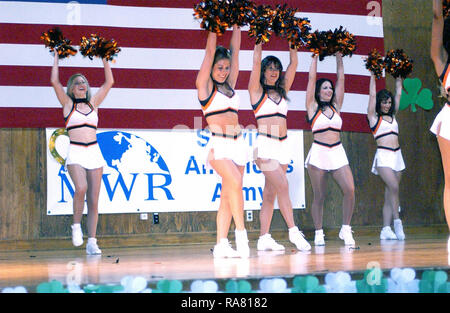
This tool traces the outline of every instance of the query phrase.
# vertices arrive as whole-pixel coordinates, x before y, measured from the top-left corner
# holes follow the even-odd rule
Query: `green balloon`
[[[171,280],[169,286],[169,293],[180,293],[182,291],[183,287],[182,282],[178,280]]]
[[[312,292],[316,292],[313,290],[316,290],[319,286],[319,281],[317,277],[310,275],[303,277],[298,276],[293,279],[293,283],[295,291],[296,292],[305,292],[303,293]]]
[[[157,284],[157,289],[158,289],[163,293],[177,293],[181,292],[183,287],[181,282],[178,280],[159,280]]]
[[[239,289],[238,282],[234,280],[230,280],[226,283],[225,287],[225,291],[231,293],[238,293],[239,291]]]
[[[37,293],[66,293],[68,292],[66,288],[65,290],[61,282],[54,280],[50,282],[45,282],[38,285],[37,288]]]
[[[240,280],[238,283],[238,289],[240,293],[250,293],[252,289],[251,285],[248,281],[244,280]]]

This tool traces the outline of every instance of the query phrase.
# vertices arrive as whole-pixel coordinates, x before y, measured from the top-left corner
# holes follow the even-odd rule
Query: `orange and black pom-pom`
[[[443,0],[443,15],[444,19],[449,18],[450,16],[450,0]]]
[[[91,37],[88,38],[83,36],[80,43],[80,52],[83,56],[88,57],[92,60],[95,57],[99,57],[103,59],[104,58],[109,61],[113,60],[121,50],[117,45],[117,43],[114,39],[108,40],[95,34],[91,34]]]
[[[236,25],[240,27],[247,25],[255,18],[255,5],[252,1],[246,0],[230,0],[224,3],[228,4],[225,7],[226,12],[225,13],[225,21],[229,26]]]
[[[276,16],[276,10],[272,9],[269,5],[261,5],[255,8],[255,15],[254,19],[250,23],[250,25],[248,34],[250,38],[255,38],[256,44],[263,43],[267,43],[269,40],[273,32],[273,22]]]
[[[339,28],[335,29],[329,39],[329,43],[327,45],[329,48],[329,55],[333,55],[339,51],[343,56],[351,56],[356,49],[356,42],[353,34],[349,33],[345,28],[344,30],[342,25]]]
[[[384,60],[382,55],[375,49],[372,49],[365,61],[365,67],[372,73],[373,73],[376,78],[376,79],[380,79],[383,73],[384,65]]]
[[[195,18],[201,20],[200,27],[211,32],[213,32],[218,35],[222,35],[230,25],[226,20],[230,18],[226,15],[229,9],[228,5],[225,1],[215,0],[206,0],[200,2],[194,6],[194,14],[193,14]]]
[[[310,36],[307,45],[307,47],[313,54],[318,56],[320,61],[322,61],[326,56],[330,55],[328,49],[327,45],[328,39],[331,34],[331,31],[321,31],[317,30],[310,34]]]
[[[276,15],[273,21],[273,30],[275,34],[283,38],[286,38],[290,44],[290,48],[297,49],[303,46],[306,46],[310,37],[310,33],[311,27],[309,19],[305,18],[299,18],[295,16],[297,9],[287,8],[287,5],[278,5],[276,9]]]
[[[286,28],[288,23],[292,23],[292,21],[296,12],[294,9],[288,8],[287,9],[287,4],[283,4],[285,5],[278,5],[275,10],[276,10],[276,13],[274,18],[272,27],[275,34],[282,37],[284,34],[285,36]]]
[[[345,30],[341,25],[340,28],[336,29],[333,31],[329,30],[327,31],[316,31],[312,34],[310,36],[307,47],[315,54],[313,55],[319,55],[319,59],[322,60],[327,56],[331,56],[339,52],[344,56],[351,56],[356,49],[356,43],[354,37],[354,35]]]
[[[384,62],[384,66],[387,72],[395,78],[400,77],[405,78],[412,72],[413,66],[413,61],[406,55],[402,49],[398,49],[394,50],[390,50],[386,55]]]
[[[45,46],[50,48],[50,52],[58,53],[58,56],[60,59],[75,55],[77,53],[76,49],[70,46],[71,41],[63,37],[62,31],[57,27],[44,32],[39,38],[44,42]]]

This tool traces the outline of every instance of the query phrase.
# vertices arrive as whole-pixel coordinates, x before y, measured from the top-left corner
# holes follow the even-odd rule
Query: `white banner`
[[[220,202],[221,178],[206,163],[207,151],[205,147],[211,136],[210,132],[205,130],[121,130],[99,129],[97,133],[98,142],[107,166],[104,167],[99,202],[99,213],[183,212],[188,211],[217,211]],[[67,170],[57,161],[48,147],[47,152],[47,215],[69,215],[73,213],[72,203],[74,187]],[[305,209],[303,134],[302,130],[289,130],[288,134],[291,162],[287,170],[292,204],[295,209]],[[244,210],[260,210],[264,185],[264,176],[253,162],[248,162],[245,168],[243,186]],[[68,137],[64,135],[56,137],[53,151],[65,159],[69,143]],[[256,130],[244,130],[243,135],[251,150],[256,140]],[[45,129],[48,144],[56,129]],[[85,204],[85,215],[88,210]]]

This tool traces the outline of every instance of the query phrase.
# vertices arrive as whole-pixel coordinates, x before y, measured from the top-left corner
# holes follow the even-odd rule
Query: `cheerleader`
[[[383,208],[383,227],[380,234],[380,240],[404,240],[405,236],[400,218],[398,210],[399,204],[399,187],[402,171],[406,168],[399,145],[398,136],[398,124],[394,116],[398,112],[402,89],[402,77],[396,78],[396,91],[395,98],[389,90],[384,89],[376,93],[376,78],[372,73],[370,81],[369,99],[367,117],[369,125],[377,144],[377,148],[372,167],[372,173],[379,175],[385,184],[385,200]],[[394,233],[390,226],[394,217]]]
[[[289,152],[287,144],[287,124],[286,120],[288,111],[287,96],[294,80],[298,63],[297,49],[290,49],[290,61],[283,78],[282,73],[283,68],[279,59],[274,56],[267,56],[261,62],[262,52],[262,44],[260,43],[254,46],[253,65],[248,88],[253,109],[258,124],[258,134],[254,156],[255,162],[266,178],[263,193],[263,200],[260,215],[260,236],[257,243],[257,250],[285,250],[284,246],[276,242],[269,233],[273,212],[275,199],[277,198],[281,213],[288,227],[289,233],[289,240],[300,250],[310,250],[311,246],[305,239],[303,234],[295,225],[292,206],[289,194],[289,188],[286,171],[290,162]]]
[[[230,51],[220,46],[216,48],[217,34],[213,32],[208,32],[205,54],[201,67],[196,80],[196,86],[200,103],[207,123],[212,135],[207,147],[209,151],[208,162],[222,179],[222,188],[220,202],[216,220],[217,228],[217,241],[212,254],[217,258],[237,257],[248,258],[250,253],[244,221],[244,203],[242,189],[244,168],[247,162],[247,149],[238,120],[239,98],[234,90],[239,72],[239,54],[241,38],[241,30],[237,25],[233,25],[233,31],[230,44]],[[232,248],[227,238],[232,218],[235,224],[236,251]]]
[[[98,146],[96,132],[98,120],[98,108],[113,85],[114,81],[112,71],[107,60],[102,58],[105,76],[105,82],[93,96],[88,82],[83,74],[75,74],[70,77],[65,91],[59,79],[58,53],[55,54],[51,75],[51,82],[57,97],[63,108],[63,114],[70,141],[69,149],[66,163],[69,174],[75,186],[73,201],[72,241],[74,246],[79,246],[83,244],[83,236],[81,225],[85,199],[86,197],[88,211],[87,220],[88,238],[86,249],[86,254],[101,254],[96,238],[96,233],[98,217],[98,203],[103,167],[106,163]]]
[[[443,9],[442,0],[433,0],[433,20],[432,27],[431,56],[435,69],[443,88],[443,94],[447,100],[443,107],[436,117],[431,127],[430,131],[436,135],[441,155],[445,179],[443,196],[444,208],[447,223],[450,229],[450,70],[448,54],[450,41],[448,37],[450,36],[450,18],[447,17],[445,22],[443,16]],[[450,236],[448,242],[448,251],[450,254]]]
[[[311,124],[314,141],[306,158],[305,163],[312,185],[314,196],[311,209],[312,216],[315,228],[315,245],[325,245],[322,223],[323,219],[323,208],[326,192],[328,174],[332,175],[340,187],[343,193],[343,221],[338,237],[344,241],[345,245],[355,245],[350,224],[355,202],[353,177],[345,151],[340,140],[342,121],[340,114],[344,97],[344,85],[345,79],[342,53],[336,53],[337,71],[336,88],[329,79],[316,79],[318,56],[313,56],[310,68],[305,102],[308,120]]]

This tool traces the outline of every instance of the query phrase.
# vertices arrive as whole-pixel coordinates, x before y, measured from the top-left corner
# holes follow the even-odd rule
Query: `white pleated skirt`
[[[378,175],[377,167],[387,167],[392,169],[397,172],[405,169],[405,164],[402,156],[401,149],[394,151],[386,149],[378,148],[376,152],[371,170],[373,174]]]
[[[72,164],[77,164],[86,169],[95,169],[100,168],[107,165],[104,159],[100,149],[98,143],[87,146],[80,145],[74,144],[70,144],[69,147],[68,155],[66,159],[66,166]]]
[[[430,129],[431,132],[438,136],[440,136],[448,140],[450,140],[450,104],[446,103],[441,110],[437,115],[435,118],[433,123]]]
[[[321,169],[329,171],[338,169],[344,166],[349,164],[345,151],[341,143],[338,145],[331,147],[329,147],[313,142],[305,161],[305,168],[307,168],[309,164]]]
[[[258,135],[256,142],[256,147],[254,150],[254,158],[255,160],[259,158],[266,159],[277,160],[281,164],[290,164],[291,160],[289,153],[289,148],[288,144],[287,139],[280,140],[276,138],[272,138],[262,135]]]

